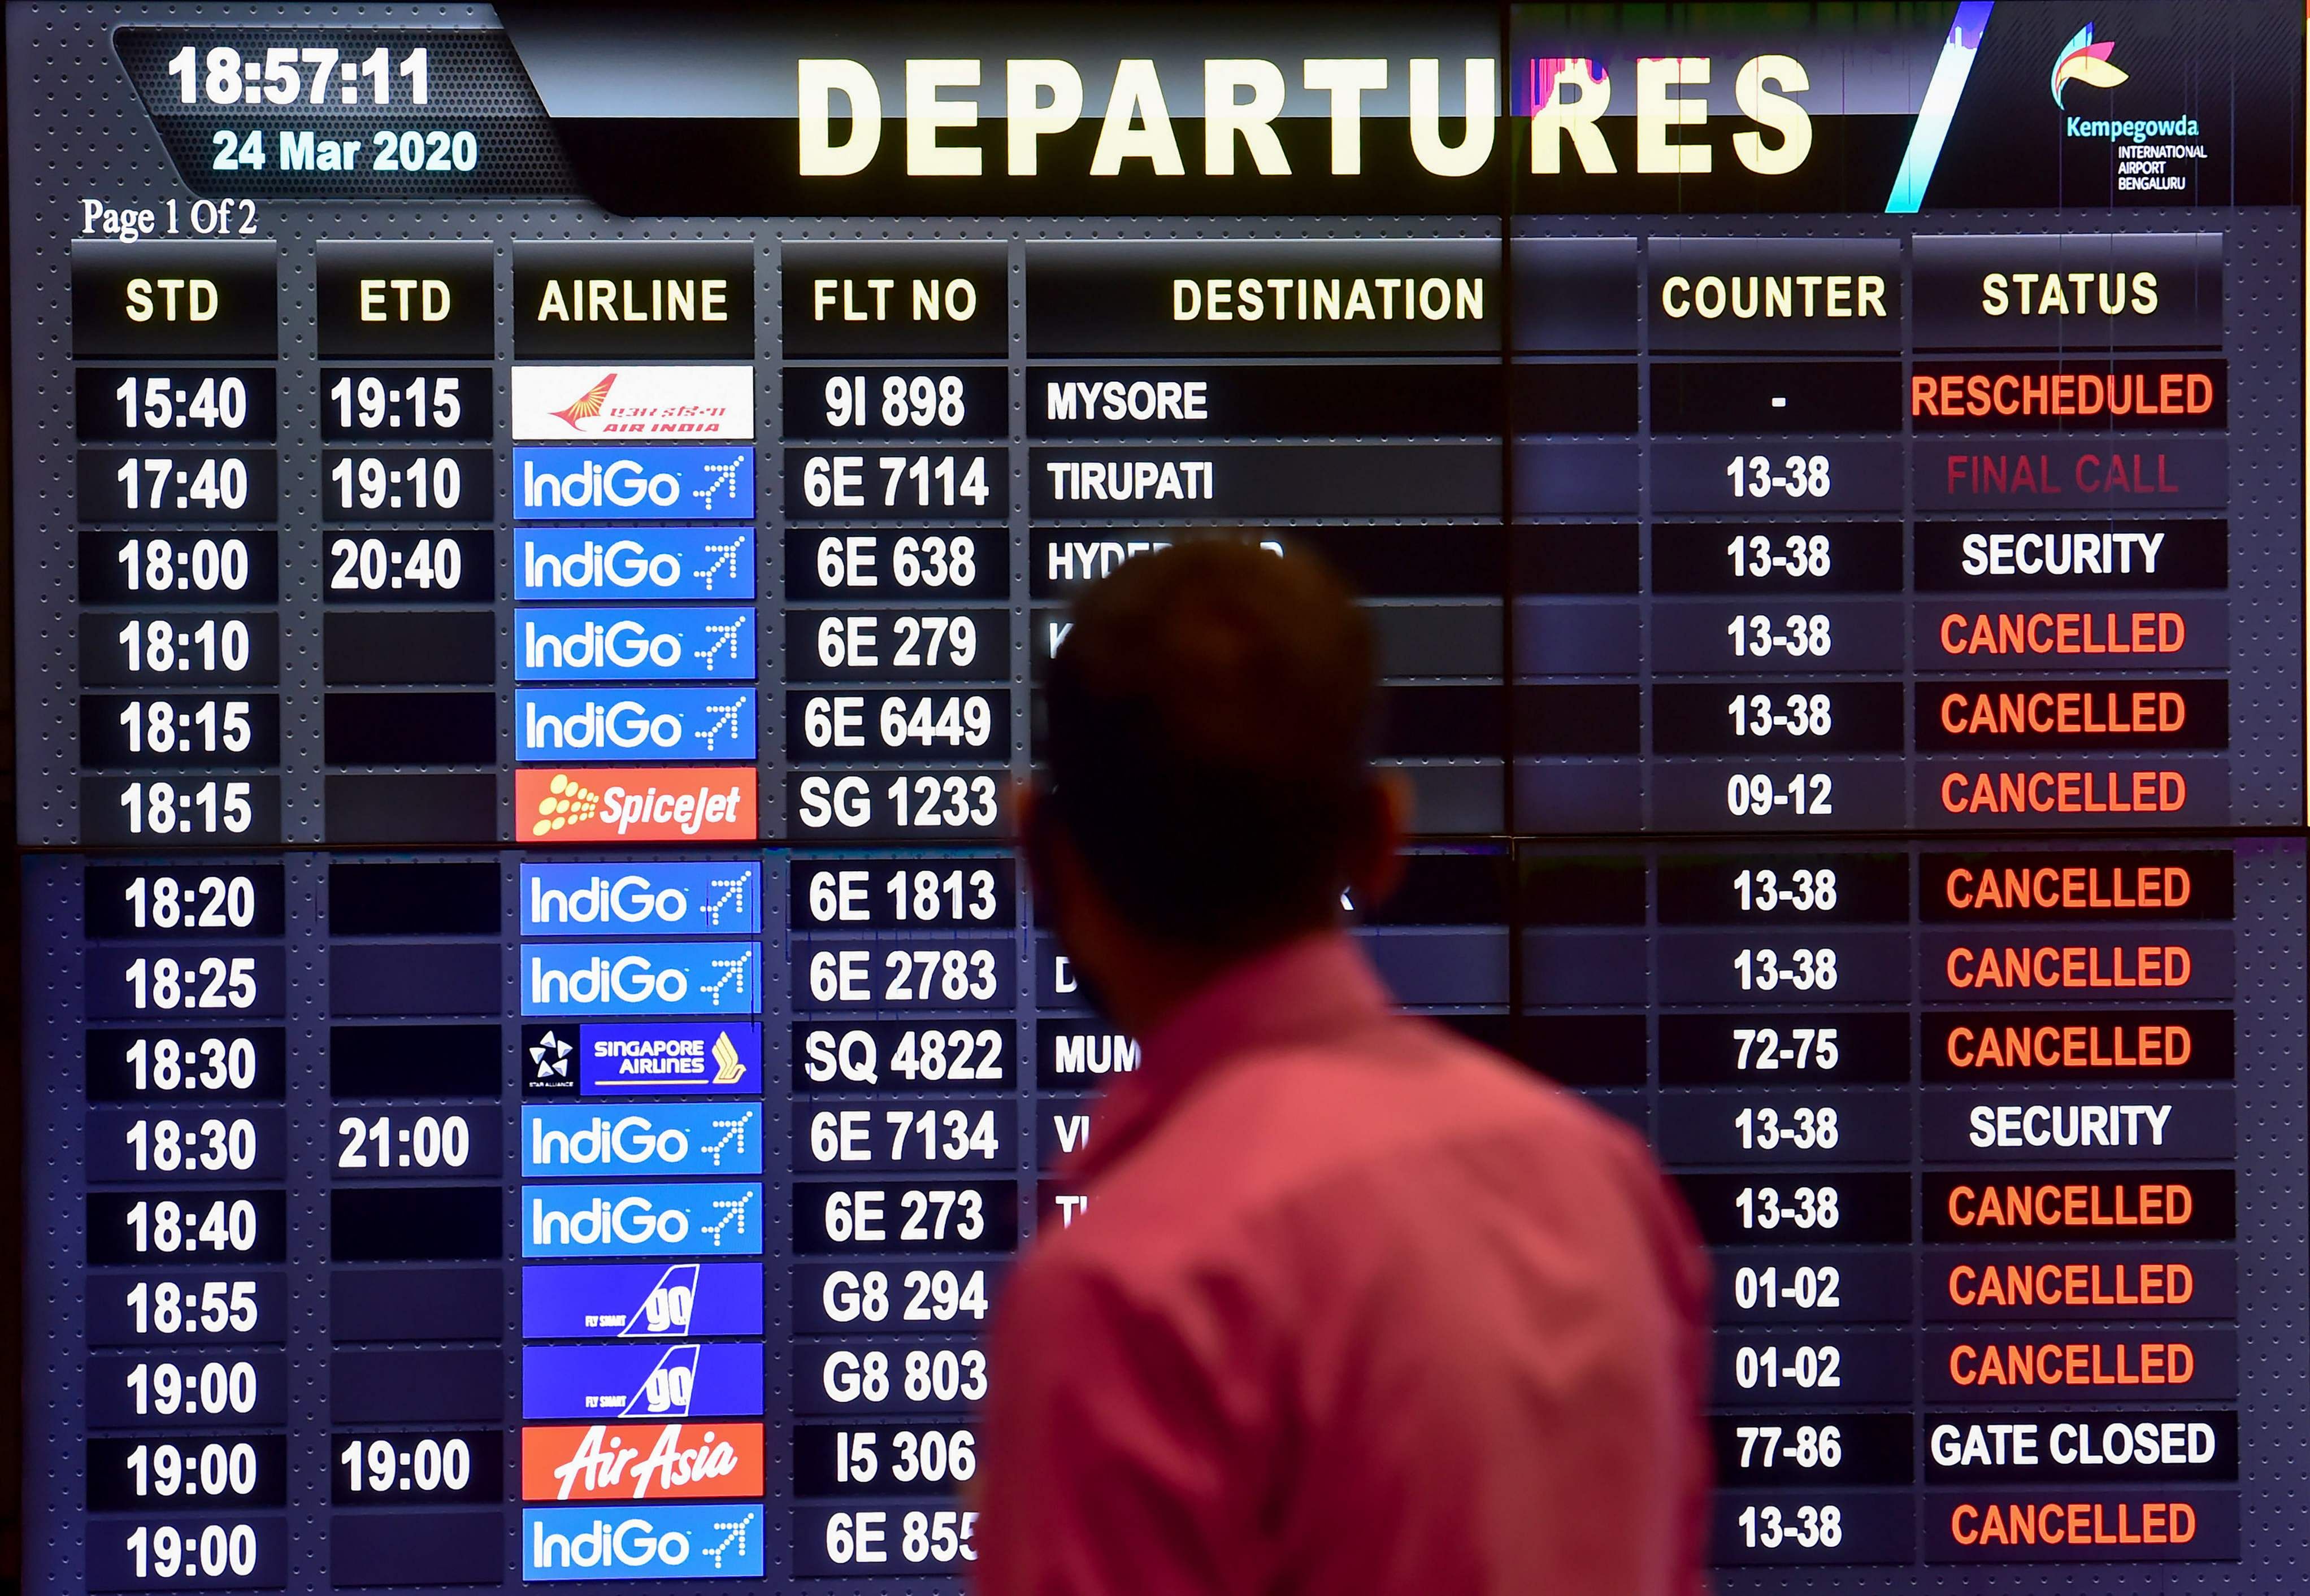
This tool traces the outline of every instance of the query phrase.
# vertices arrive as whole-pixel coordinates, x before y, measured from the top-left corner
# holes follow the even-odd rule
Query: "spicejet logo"
[[[619,770],[518,768],[515,774],[520,841],[595,846],[610,840],[650,841],[694,839],[754,840],[758,834],[757,771],[744,767],[642,767]]]
[[[2051,91],[2058,108],[2065,108],[2063,99],[2070,82],[2081,82],[2097,88],[2113,88],[2126,82],[2130,74],[2108,62],[2115,42],[2095,43],[2093,23],[2084,25],[2062,48],[2051,76]]]
[[[761,1497],[764,1492],[763,1427],[758,1423],[688,1424],[658,1425],[527,1426],[522,1433],[523,1493],[526,1501],[655,1500],[682,1498]]]

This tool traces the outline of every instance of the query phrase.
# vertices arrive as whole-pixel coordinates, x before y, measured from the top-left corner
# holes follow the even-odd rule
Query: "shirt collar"
[[[1330,929],[1298,938],[1227,969],[1192,995],[1144,1039],[1138,1071],[1116,1081],[1098,1100],[1099,1131],[1096,1140],[1065,1166],[1069,1177],[1085,1180],[1111,1167],[1145,1138],[1195,1085],[1228,1061],[1254,1052],[1310,1043],[1347,1033],[1388,1014],[1391,997],[1363,950],[1347,932]]]

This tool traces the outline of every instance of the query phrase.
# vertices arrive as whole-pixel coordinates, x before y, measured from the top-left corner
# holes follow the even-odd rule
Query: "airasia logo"
[[[562,1501],[761,1496],[763,1490],[763,1432],[760,1424],[699,1425],[673,1423],[656,1426],[527,1427],[522,1436],[525,1499]]]

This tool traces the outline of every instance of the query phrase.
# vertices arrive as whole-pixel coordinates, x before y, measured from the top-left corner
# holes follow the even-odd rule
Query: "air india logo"
[[[2051,91],[2058,108],[2066,108],[2062,101],[2068,84],[2079,81],[2095,88],[2113,88],[2126,82],[2130,74],[2108,62],[2115,42],[2095,42],[2093,23],[2088,22],[2069,41],[2059,55],[2051,77]]]
[[[603,412],[608,394],[617,379],[617,373],[612,372],[605,375],[568,407],[549,412],[567,424],[575,431],[582,431],[581,422],[595,420]]]

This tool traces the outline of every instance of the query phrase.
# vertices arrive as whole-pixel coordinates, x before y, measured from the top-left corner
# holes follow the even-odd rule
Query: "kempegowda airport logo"
[[[704,446],[656,446],[630,448],[516,447],[513,454],[516,520],[687,520],[751,517],[756,505],[751,448]]]
[[[2094,23],[2088,22],[2062,47],[2049,79],[2052,97],[2065,117],[2063,131],[2066,138],[2106,141],[2115,146],[2115,186],[2119,192],[2148,195],[2184,193],[2192,186],[2193,175],[2169,169],[2173,162],[2200,162],[2207,157],[2203,143],[2152,142],[2201,139],[2201,124],[2194,116],[2180,115],[2158,118],[2092,117],[2067,113],[2065,94],[2073,82],[2098,89],[2114,89],[2128,82],[2131,74],[2110,61],[2115,41],[2096,42]]]
[[[631,1505],[525,1509],[522,1514],[523,1577],[525,1581],[575,1581],[762,1578],[764,1570],[762,1509],[746,1503],[716,1505]]]

